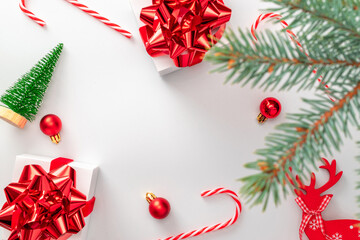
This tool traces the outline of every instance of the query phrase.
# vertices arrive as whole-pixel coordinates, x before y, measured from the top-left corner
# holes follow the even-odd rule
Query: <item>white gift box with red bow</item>
[[[77,183],[76,188],[84,194],[85,194],[88,201],[94,196],[97,178],[99,169],[98,170],[98,166],[90,164],[78,162],[75,161],[68,164],[71,167],[76,171],[76,175]],[[23,154],[25,155],[18,155],[16,158],[14,171],[12,179],[12,182],[18,182],[20,176],[23,170],[25,165],[40,165],[45,171],[49,172],[50,168],[51,161],[56,158],[31,155]],[[68,240],[86,240],[91,215],[85,218],[85,227],[77,234],[72,235]],[[1,228],[1,240],[7,240],[10,234],[8,230]],[[96,207],[96,201],[95,204]]]

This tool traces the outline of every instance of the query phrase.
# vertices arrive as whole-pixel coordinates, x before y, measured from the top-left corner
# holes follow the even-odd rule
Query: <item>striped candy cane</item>
[[[98,12],[91,10],[86,6],[80,3],[76,0],[65,0],[68,2],[77,7],[83,11],[97,19],[106,25],[120,33],[128,38],[132,38],[132,34],[118,25],[114,23],[113,23],[108,19],[100,15]],[[21,0],[20,4],[20,8],[26,15],[37,23],[41,26],[45,26],[46,24],[44,21],[37,17],[30,11],[26,8],[25,4],[25,0]]]
[[[65,0],[68,2],[77,7],[86,13],[97,19],[106,25],[122,34],[123,35],[128,38],[131,38],[132,36],[132,35],[129,31],[125,30],[117,24],[110,22],[110,20],[100,15],[98,12],[91,10],[86,6],[80,3],[76,0]]]
[[[267,20],[275,19],[279,20],[281,25],[286,31],[289,37],[299,48],[308,58],[310,58],[308,54],[305,51],[302,45],[299,41],[297,37],[294,32],[289,29],[287,29],[289,25],[288,24],[288,23],[283,20],[281,15],[274,13],[269,13],[265,14],[261,14],[253,24],[251,27],[251,31],[252,35],[257,42],[257,38],[255,32],[257,29],[260,23]],[[318,81],[325,87],[326,91],[327,94],[330,100],[334,102],[336,101],[336,99],[330,95],[330,93],[329,86],[322,80],[324,76],[319,76]],[[316,74],[318,70],[315,68],[313,71],[314,74]]]
[[[238,195],[234,192],[230,190],[223,188],[217,188],[217,189],[205,191],[200,195],[203,197],[207,197],[220,194],[225,194],[231,197],[235,202],[236,207],[235,212],[232,218],[225,222],[216,224],[212,226],[207,226],[200,229],[194,230],[186,233],[182,233],[176,236],[169,237],[161,240],[177,240],[184,239],[201,235],[207,233],[223,229],[232,225],[237,221],[242,209],[240,200],[239,199]]]
[[[46,24],[43,20],[35,16],[36,15],[32,13],[32,12],[28,10],[25,4],[25,0],[21,0],[20,5],[19,3],[20,8],[24,13],[26,15],[31,19],[41,26],[45,26]]]

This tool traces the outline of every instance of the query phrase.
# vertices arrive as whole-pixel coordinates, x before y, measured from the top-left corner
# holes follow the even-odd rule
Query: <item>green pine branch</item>
[[[327,154],[332,155],[333,150],[339,150],[342,143],[342,133],[347,137],[351,136],[348,128],[350,123],[359,128],[360,110],[360,81],[355,86],[351,83],[345,84],[342,90],[335,93],[339,100],[336,104],[332,102],[325,96],[319,96],[316,100],[303,99],[304,103],[311,109],[302,109],[300,113],[288,115],[288,122],[281,124],[277,127],[278,131],[270,135],[266,139],[266,148],[258,150],[255,153],[260,156],[259,160],[246,164],[246,167],[260,172],[241,179],[244,183],[241,192],[250,203],[251,201],[253,205],[262,204],[265,211],[271,194],[276,205],[281,202],[281,193],[286,197],[288,190],[293,188],[285,175],[291,175],[289,168],[292,168],[295,173],[304,178],[311,172],[311,168],[317,168],[317,162],[321,160],[321,154]]]
[[[289,24],[289,28],[295,32],[303,46],[309,58],[294,45],[284,31],[257,33],[260,37],[259,41],[255,43],[253,38],[249,32],[240,30],[237,36],[231,29],[225,36],[229,44],[221,43],[212,48],[206,59],[219,67],[214,72],[229,72],[226,82],[248,84],[266,89],[270,88],[275,89],[278,85],[280,90],[288,90],[296,86],[300,89],[308,89],[313,88],[317,78],[322,74],[325,82],[330,85],[358,76],[360,63],[360,18],[360,0],[309,0],[305,1],[297,0],[265,0],[263,1],[274,3],[275,7],[266,11],[280,13]],[[311,71],[315,68],[319,68],[318,74],[314,76]],[[274,24],[279,20],[273,20]]]
[[[206,56],[206,60],[218,66],[213,72],[228,72],[226,82],[268,89],[290,90],[295,87],[299,90],[304,89],[321,88],[316,79],[323,75],[323,81],[330,85],[331,93],[338,101],[333,103],[323,94],[316,99],[304,99],[304,103],[311,109],[303,109],[298,113],[288,115],[288,122],[277,126],[278,131],[266,137],[266,148],[257,150],[258,160],[245,166],[258,172],[241,180],[245,182],[241,191],[252,204],[263,204],[265,210],[271,195],[277,205],[281,202],[281,195],[286,195],[291,188],[286,175],[291,176],[289,168],[302,177],[306,177],[313,167],[317,169],[317,162],[322,154],[327,154],[331,155],[334,150],[339,150],[343,137],[351,136],[348,128],[350,124],[359,127],[360,103],[360,82],[359,78],[360,68],[360,25],[359,12],[360,0],[309,0],[305,1],[297,0],[263,0],[275,4],[276,8],[265,11],[280,13],[289,24],[289,29],[293,30],[303,46],[303,50],[299,49],[289,38],[285,31],[269,32],[271,31],[256,32],[259,40],[255,42],[249,30],[245,31],[239,29],[238,34],[230,29],[224,36],[229,44],[220,43],[214,46]],[[313,69],[317,69],[317,73],[313,74]],[[277,24],[278,19],[272,22]]]
[[[254,40],[249,31],[245,32],[239,29],[239,35],[236,34],[230,29],[225,36],[229,44],[220,43],[211,49],[205,60],[219,66],[212,72],[229,72],[225,82],[232,81],[233,84],[240,83],[244,86],[250,83],[252,87],[258,86],[265,89],[269,89],[289,90],[296,86],[298,90],[309,89],[316,87],[323,87],[315,80],[321,76],[328,85],[342,84],[345,80],[352,80],[357,83],[355,76],[360,75],[360,55],[354,56],[352,54],[346,55],[345,53],[341,55],[335,53],[331,47],[325,46],[313,46],[306,49],[308,51],[309,57],[297,47],[290,40],[286,34],[279,32],[274,33],[267,31],[259,35],[258,40],[254,46],[253,42]],[[317,75],[312,73],[316,67],[318,70]]]
[[[317,46],[322,45],[328,45],[334,48],[333,50],[341,54],[345,52],[348,55],[353,54],[354,56],[360,52],[360,47],[358,43],[360,36],[360,23],[358,17],[360,14],[360,0],[326,0],[328,1],[312,0],[303,1],[297,0],[264,0],[267,2],[271,2],[277,6],[272,9],[267,10],[282,14],[285,20],[290,19],[291,21],[289,28],[294,30],[300,38],[302,40],[306,40],[312,44]]]
[[[12,87],[7,90],[5,94],[1,96],[0,101],[4,104],[10,109],[24,117],[30,121],[34,120],[37,113],[42,103],[43,99],[57,62],[61,53],[63,48],[63,44],[61,43],[56,46],[51,52],[42,59],[26,74],[21,77]]]

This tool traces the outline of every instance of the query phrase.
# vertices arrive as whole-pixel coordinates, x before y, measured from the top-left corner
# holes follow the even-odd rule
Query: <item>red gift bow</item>
[[[76,171],[67,164],[74,160],[62,158],[56,158],[51,163],[49,174],[40,165],[29,165],[25,166],[18,182],[9,184],[4,190],[7,200],[0,212],[0,226],[12,231],[9,240],[63,240],[67,239],[72,235],[78,233],[85,225],[84,217],[86,217],[92,212],[95,200],[93,197],[90,201],[86,201],[86,196],[76,189]]]
[[[170,55],[177,67],[188,67],[200,63],[203,59],[206,52],[222,37],[227,23],[230,19],[231,15],[231,9],[225,6],[223,0],[153,0],[153,5],[142,9],[140,18],[146,25],[140,28],[140,33],[146,49],[150,56],[155,57],[166,55]]]
[[[332,238],[326,235],[323,222],[321,215],[321,214],[325,209],[328,205],[332,197],[328,195],[324,198],[324,199],[320,206],[318,210],[309,210],[309,209],[304,202],[301,197],[296,198],[295,200],[299,207],[303,210],[304,214],[300,228],[299,232],[300,238],[300,240],[302,240],[302,236],[304,232],[306,227],[311,219],[311,218],[315,217],[316,219],[316,224],[321,227],[320,228],[322,233],[325,237],[327,239],[331,240]]]

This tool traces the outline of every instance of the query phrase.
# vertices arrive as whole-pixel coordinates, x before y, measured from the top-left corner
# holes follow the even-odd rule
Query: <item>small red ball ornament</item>
[[[146,196],[146,200],[148,201],[149,205],[149,211],[152,216],[157,219],[162,219],[166,218],[169,214],[171,209],[171,207],[169,203],[166,199],[162,198],[158,198],[152,193],[147,193]]]
[[[40,122],[40,128],[42,132],[46,135],[50,136],[51,140],[56,144],[58,144],[61,140],[61,138],[59,134],[61,130],[62,126],[62,124],[61,119],[57,116],[53,114],[50,114],[43,117]]]
[[[260,113],[257,118],[257,119],[259,123],[263,123],[269,118],[275,118],[280,114],[281,110],[281,103],[275,98],[270,97],[263,100],[260,105]]]

